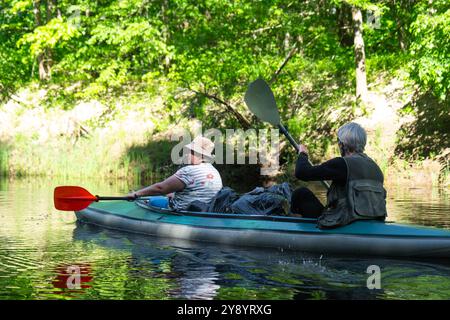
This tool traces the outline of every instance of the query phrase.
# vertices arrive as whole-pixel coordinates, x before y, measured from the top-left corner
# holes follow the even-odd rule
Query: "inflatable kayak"
[[[408,225],[378,221],[358,221],[343,227],[326,230],[322,230],[316,227],[316,221],[312,219],[280,216],[270,216],[190,212],[177,212],[151,205],[149,200],[144,199],[132,202],[125,201],[115,202],[98,202],[91,204],[88,208],[76,212],[77,219],[81,222],[131,232],[155,236],[197,241],[213,242],[230,245],[280,248],[328,254],[341,254],[363,256],[373,255],[380,256],[430,258],[450,258],[450,230]]]

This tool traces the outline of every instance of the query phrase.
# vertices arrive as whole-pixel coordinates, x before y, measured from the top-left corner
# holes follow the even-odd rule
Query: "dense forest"
[[[447,176],[449,168],[450,114],[449,99],[450,77],[450,4],[448,0],[318,0],[302,1],[280,0],[97,0],[1,0],[0,5],[0,101],[3,118],[18,122],[6,128],[0,117],[0,172],[16,175],[58,173],[57,167],[65,167],[97,149],[97,163],[84,164],[85,168],[69,165],[80,172],[119,175],[129,175],[131,171],[141,176],[148,168],[161,168],[170,147],[157,139],[174,125],[184,125],[191,119],[200,120],[205,128],[257,128],[263,126],[246,109],[242,99],[248,83],[261,76],[269,82],[277,98],[282,118],[293,135],[308,143],[317,162],[329,153],[335,130],[346,121],[369,114],[379,107],[376,97],[393,79],[401,80],[400,92],[383,92],[385,99],[396,93],[403,101],[396,114],[411,120],[400,125],[394,134],[392,152],[380,155],[386,160],[385,167],[402,162],[405,169],[414,161],[436,160],[439,164],[438,174]],[[72,111],[90,100],[102,105],[98,114],[84,121],[78,120],[70,134],[47,133],[44,140],[42,132],[54,119],[49,115]],[[140,130],[140,140],[133,141],[132,126],[106,135],[100,131],[127,118],[132,112],[137,119],[152,121],[153,127]],[[118,140],[126,141],[127,157],[119,152],[112,165],[106,158],[112,158],[111,147]],[[25,113],[32,119],[46,118],[42,124],[22,131],[18,129]],[[287,147],[282,156],[286,163],[292,163],[293,154]],[[373,135],[383,137],[382,128]],[[61,156],[68,149],[72,155]]]

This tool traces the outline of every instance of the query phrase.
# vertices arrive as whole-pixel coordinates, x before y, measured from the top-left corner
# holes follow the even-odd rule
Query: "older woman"
[[[313,167],[308,160],[308,151],[305,145],[301,145],[294,175],[299,179],[305,181],[311,181],[332,180],[331,186],[327,194],[327,203],[324,207],[314,194],[307,188],[300,188],[294,191],[291,202],[291,211],[304,217],[318,218],[318,227],[323,228],[331,228],[345,225],[360,219],[379,219],[384,220],[386,216],[386,192],[383,186],[384,177],[378,165],[364,153],[367,137],[365,130],[359,124],[351,122],[338,129],[338,141],[341,157],[337,157]]]
[[[222,187],[222,181],[219,173],[210,162],[213,158],[212,153],[215,144],[210,140],[204,137],[198,136],[191,143],[185,146],[186,150],[188,151],[187,158],[189,164],[180,169],[174,174],[165,180],[129,194],[131,197],[137,197],[159,195],[170,195],[170,200],[168,203],[160,198],[155,205],[166,207],[168,206],[175,210],[186,210],[192,202],[197,201],[204,203],[209,203],[216,194]]]

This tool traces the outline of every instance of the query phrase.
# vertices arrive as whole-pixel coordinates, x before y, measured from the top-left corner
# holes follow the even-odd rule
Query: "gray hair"
[[[351,122],[344,125],[339,128],[337,133],[339,141],[343,144],[347,151],[360,153],[364,152],[365,144],[366,146],[367,136],[366,131],[358,124],[354,122]]]

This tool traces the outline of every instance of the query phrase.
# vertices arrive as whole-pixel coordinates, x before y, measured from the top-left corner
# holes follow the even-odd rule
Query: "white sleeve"
[[[179,179],[187,186],[188,186],[194,183],[194,179],[193,179],[190,166],[185,166],[181,168],[174,174],[178,179]]]

